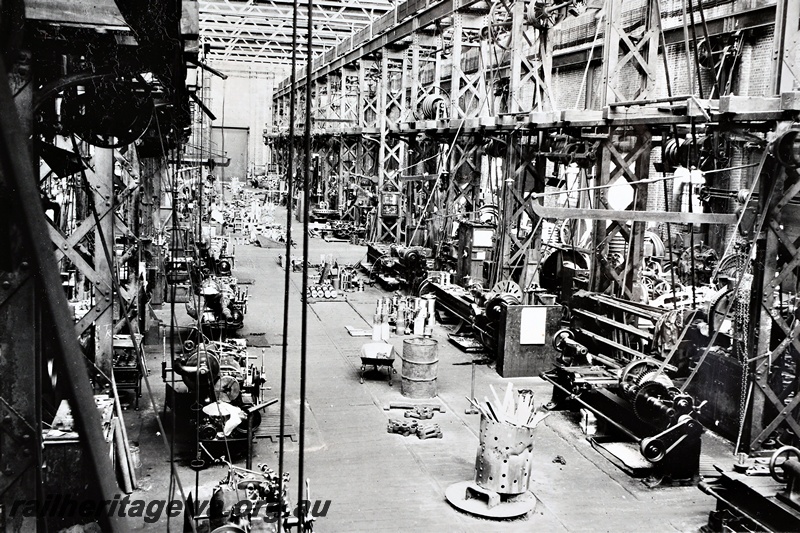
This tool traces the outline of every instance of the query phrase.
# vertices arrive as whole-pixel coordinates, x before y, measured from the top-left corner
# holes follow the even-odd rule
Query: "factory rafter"
[[[291,56],[293,5],[292,0],[246,1],[220,0],[204,0],[199,2],[201,36],[209,46],[208,60],[239,61],[284,65]],[[395,6],[390,0],[345,0],[314,2],[313,27],[313,52],[315,56],[320,55],[360,29],[369,25]],[[305,42],[306,19],[304,11],[298,16],[299,42]]]

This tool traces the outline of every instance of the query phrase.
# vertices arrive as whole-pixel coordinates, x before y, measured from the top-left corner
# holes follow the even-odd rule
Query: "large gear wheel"
[[[657,382],[663,385],[669,389],[674,386],[672,380],[662,372],[659,372],[657,367],[656,369],[649,369],[639,375],[636,379],[636,383],[637,389],[641,389],[644,384],[652,382]]]
[[[639,359],[629,363],[621,372],[619,380],[619,385],[626,397],[630,399],[635,395],[639,385],[639,377],[649,371],[658,369],[658,362],[651,359]]]
[[[671,394],[668,386],[657,380],[642,383],[632,403],[634,412],[639,419],[650,423],[658,427],[665,427],[674,416],[674,410],[670,407],[665,409],[660,406],[667,402],[671,402]]]

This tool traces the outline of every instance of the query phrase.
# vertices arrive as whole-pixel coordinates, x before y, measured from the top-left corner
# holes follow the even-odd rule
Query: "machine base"
[[[445,496],[449,503],[461,511],[488,518],[503,519],[515,518],[529,513],[535,509],[537,501],[535,496],[529,491],[519,495],[505,496],[485,490],[472,481],[464,481],[450,485],[445,492]],[[493,506],[489,503],[493,500],[500,500]]]

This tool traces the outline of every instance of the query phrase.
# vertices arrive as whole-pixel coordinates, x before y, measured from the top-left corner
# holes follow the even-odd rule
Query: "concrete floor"
[[[471,369],[471,355],[462,353],[447,341],[445,329],[437,327],[433,337],[439,341],[438,392],[447,413],[437,413],[432,421],[440,425],[445,438],[424,440],[386,433],[387,419],[403,417],[398,411],[383,411],[387,402],[402,400],[399,384],[400,361],[396,361],[397,380],[391,388],[382,376],[359,384],[360,346],[370,339],[349,337],[345,325],[366,328],[380,290],[370,287],[364,293],[348,293],[349,303],[326,302],[310,305],[308,317],[308,369],[306,417],[305,476],[310,480],[311,500],[332,500],[327,516],[318,519],[314,530],[323,532],[394,531],[525,532],[597,531],[632,532],[655,531],[698,531],[716,503],[695,487],[648,489],[641,481],[629,477],[597,453],[579,430],[573,413],[554,412],[535,430],[533,479],[530,486],[539,503],[527,518],[500,522],[481,519],[454,510],[444,498],[444,490],[453,483],[472,479],[478,440],[479,415],[466,415]],[[235,276],[254,279],[243,334],[265,332],[272,345],[264,351],[270,397],[279,397],[283,292],[283,271],[276,262],[282,251],[243,245],[237,247]],[[141,486],[131,497],[149,500],[169,497],[169,452],[165,448],[146,392],[139,412],[129,411],[126,421],[130,440],[139,442],[143,464]],[[295,426],[299,420],[300,274],[292,274],[290,318],[287,407]],[[183,490],[208,498],[212,489],[225,475],[225,467],[213,465],[200,471],[196,478],[187,461],[191,452],[180,435],[176,447]],[[489,384],[505,387],[506,382],[535,390],[537,406],[549,400],[552,387],[538,378],[503,379],[490,367],[478,365],[475,396],[490,395]],[[312,239],[309,252],[313,262],[323,253],[336,255],[341,263],[352,263],[364,257],[364,247]],[[147,347],[154,403],[160,412],[165,390],[160,378],[161,346]],[[709,434],[704,437],[704,463],[730,464],[731,446]],[[276,469],[278,444],[266,439],[257,441],[255,463],[267,463]],[[183,519],[162,520],[156,524],[145,524],[142,519],[132,519],[133,530],[182,531]],[[296,501],[298,445],[286,440],[286,468],[292,475],[291,496]],[[189,323],[181,303],[176,312],[179,321]],[[169,305],[158,311],[168,325]],[[394,338],[391,343],[402,352],[402,338]],[[169,416],[163,421],[169,433],[171,424]],[[294,223],[296,236],[300,235],[300,224]],[[565,464],[553,460],[560,455]]]

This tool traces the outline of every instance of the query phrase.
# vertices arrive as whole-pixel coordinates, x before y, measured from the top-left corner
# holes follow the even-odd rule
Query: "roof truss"
[[[282,65],[290,65],[292,52],[293,0],[200,0],[200,37],[210,47],[206,59],[210,61],[236,61]],[[315,57],[323,53],[354,32],[368,25],[395,6],[393,0],[313,0],[312,30],[312,50]],[[298,59],[303,63],[306,56],[307,0],[299,0],[298,25]]]

